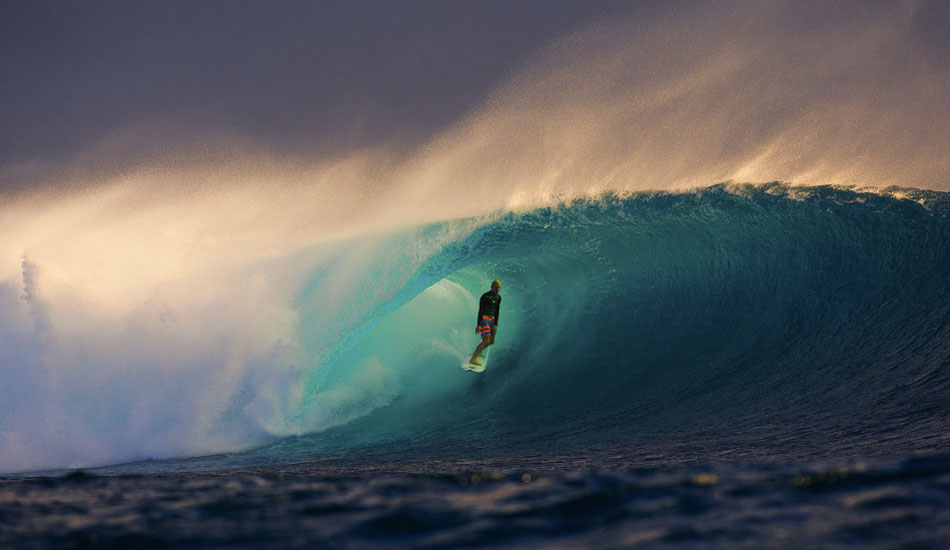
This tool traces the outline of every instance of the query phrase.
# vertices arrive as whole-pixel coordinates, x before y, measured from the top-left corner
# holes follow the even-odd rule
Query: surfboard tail
[[[484,372],[486,367],[483,365],[476,365],[466,362],[464,362],[461,366],[462,369],[468,371],[478,373]]]

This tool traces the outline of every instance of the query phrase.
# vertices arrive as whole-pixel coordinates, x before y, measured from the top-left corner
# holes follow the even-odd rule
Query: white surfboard
[[[462,363],[461,368],[468,371],[476,373],[480,373],[484,372],[486,368],[484,364],[482,365],[475,365],[466,361]]]
[[[464,360],[461,365],[461,368],[464,370],[476,373],[481,373],[485,371],[487,364],[490,350],[486,349],[477,357],[481,365],[476,365],[469,363],[468,359]]]

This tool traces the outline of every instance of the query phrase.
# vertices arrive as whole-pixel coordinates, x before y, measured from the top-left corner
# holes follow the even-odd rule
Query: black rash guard
[[[501,297],[500,294],[493,294],[490,290],[481,296],[479,303],[479,308],[477,320],[478,324],[483,316],[489,316],[493,318],[496,326],[499,318]]]

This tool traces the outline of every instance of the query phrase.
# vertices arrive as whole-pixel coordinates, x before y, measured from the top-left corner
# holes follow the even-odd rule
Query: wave
[[[345,393],[347,404],[330,433],[276,446],[272,452],[309,455],[367,447],[445,454],[543,453],[574,446],[641,444],[648,440],[668,452],[671,441],[713,436],[760,456],[920,451],[940,438],[947,381],[949,305],[944,297],[950,283],[948,203],[947,194],[894,188],[879,192],[827,187],[797,188],[775,183],[758,186],[715,186],[692,193],[647,193],[567,204],[487,221],[462,239],[452,240],[408,277],[402,292],[366,314],[356,340],[310,377],[295,406],[305,416],[322,414]],[[488,374],[474,380],[456,368],[477,341],[473,335],[475,299],[495,277],[504,281],[503,321]],[[456,222],[445,222],[386,247],[398,254],[407,243],[447,232]],[[298,303],[304,312],[317,311],[325,298],[306,293]],[[392,258],[370,272],[385,279],[401,264]],[[325,327],[322,318],[301,328],[306,335]]]
[[[36,267],[25,257],[21,289],[4,286],[2,367],[5,381],[0,419],[0,463],[6,471],[207,454],[265,445],[250,455],[268,461],[357,456],[369,449],[444,454],[549,453],[556,449],[651,443],[651,449],[669,453],[673,443],[709,437],[760,456],[906,452],[942,445],[950,337],[950,257],[950,196],[942,192],[892,188],[881,190],[771,185],[719,185],[688,192],[645,192],[581,200],[523,213],[503,212],[315,246],[248,268],[231,290],[187,307],[154,299],[113,325],[73,326],[63,321],[63,304],[46,302],[35,283]],[[502,279],[504,300],[499,333],[487,373],[464,373],[458,366],[474,347],[476,298],[494,278]]]
[[[681,192],[710,182],[787,180],[802,184],[906,184],[946,190],[947,109],[945,45],[926,40],[937,14],[932,3],[906,1],[857,10],[838,7],[803,10],[784,3],[738,2],[635,14],[581,29],[522,62],[464,116],[416,144],[390,143],[333,155],[270,149],[241,136],[181,126],[171,142],[167,130],[133,124],[62,165],[39,162],[0,172],[0,252],[0,471],[91,465],[152,458],[189,457],[257,448],[262,461],[359,454],[365,449],[421,447],[450,454],[547,451],[550,446],[632,442],[665,457],[702,439],[762,456],[913,451],[947,444],[939,399],[946,391],[947,194],[910,189],[722,185]],[[475,379],[455,366],[474,347],[474,300],[494,277],[505,282],[503,322],[487,374]]]

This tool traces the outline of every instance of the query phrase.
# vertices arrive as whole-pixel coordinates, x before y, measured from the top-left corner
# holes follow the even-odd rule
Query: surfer
[[[483,294],[480,299],[477,320],[476,333],[480,334],[482,338],[482,342],[478,344],[469,362],[470,364],[481,366],[481,363],[477,361],[477,356],[487,347],[493,345],[498,324],[501,298],[499,293],[501,286],[500,280],[494,280],[491,285],[491,290]]]

